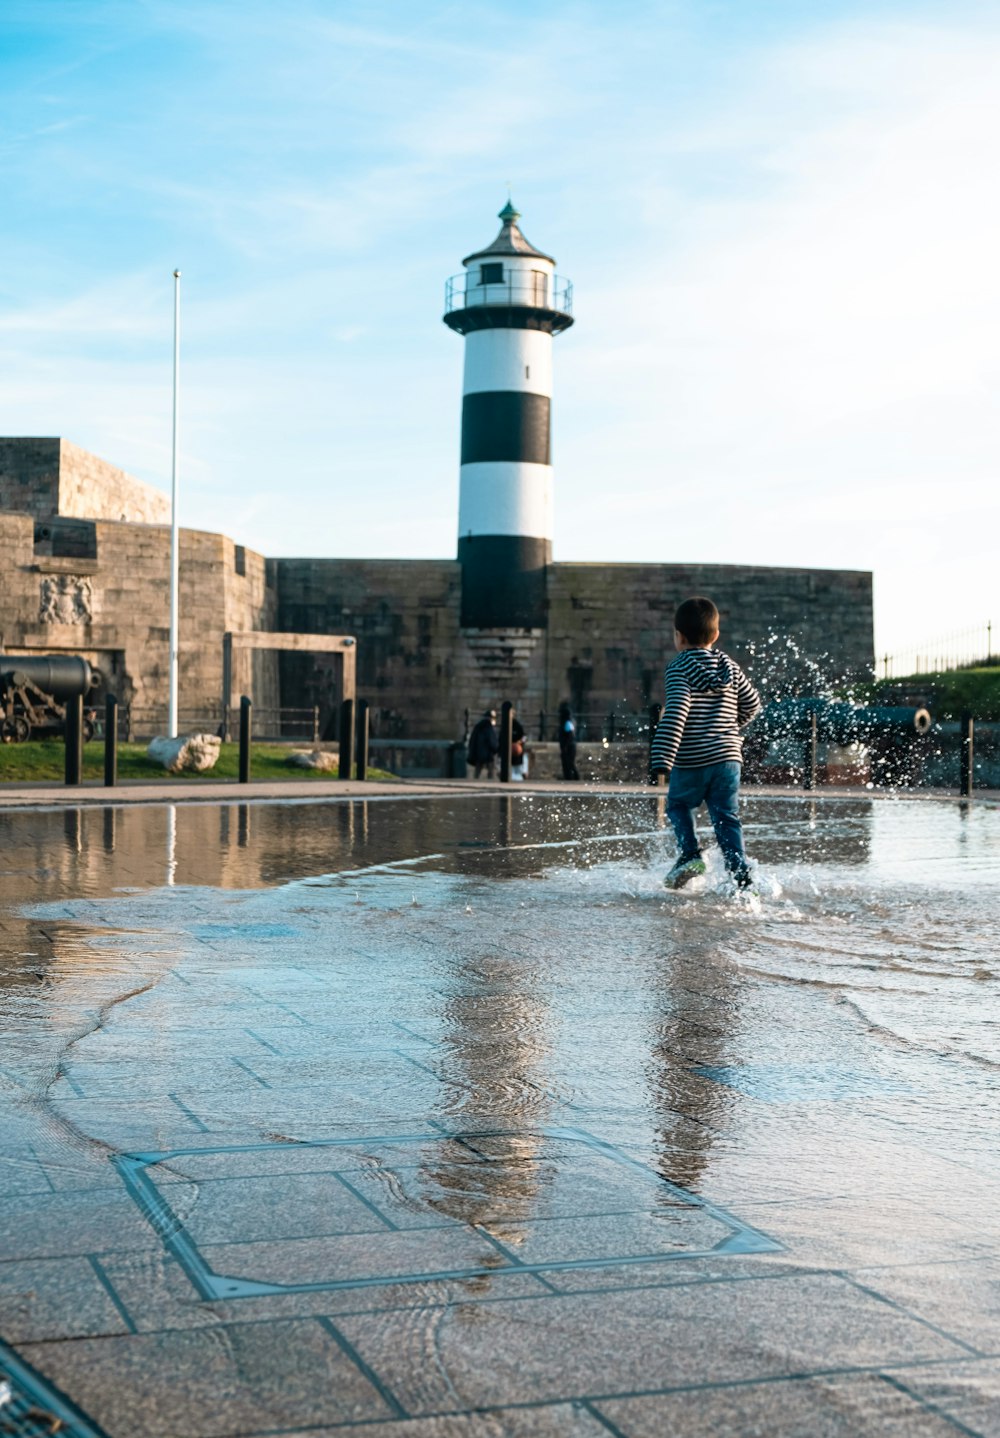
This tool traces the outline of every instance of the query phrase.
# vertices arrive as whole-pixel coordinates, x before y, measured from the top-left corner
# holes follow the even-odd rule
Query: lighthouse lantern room
[[[519,214],[509,200],[499,215],[503,227],[490,245],[463,260],[464,272],[447,281],[445,324],[465,337],[458,555],[462,568],[462,626],[468,628],[542,628],[545,624],[545,572],[552,555],[553,503],[551,440],[552,339],[572,324],[572,285],[555,273],[555,260],[533,247],[518,227]]]

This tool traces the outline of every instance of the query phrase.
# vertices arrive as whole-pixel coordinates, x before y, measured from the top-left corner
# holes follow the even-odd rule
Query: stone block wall
[[[280,559],[274,561],[279,599],[278,628],[286,632],[349,634],[357,638],[357,692],[373,706],[373,730],[390,737],[451,737],[456,731],[455,695],[461,692],[459,673],[461,641],[459,622],[461,571],[456,561]],[[283,674],[288,676],[285,703],[315,702],[310,691],[294,694],[293,660],[283,661]]]
[[[42,521],[57,516],[81,519],[103,519],[144,524],[170,524],[170,497],[62,438],[1,438],[0,443],[0,509],[25,512]]]
[[[566,697],[579,712],[638,711],[662,699],[662,669],[673,653],[673,612],[680,601],[693,594],[708,594],[720,608],[722,646],[742,664],[764,693],[815,689],[835,680],[860,678],[870,673],[874,655],[871,575],[867,572],[720,565],[554,564],[549,571],[548,687],[549,706]]]
[[[358,640],[358,693],[373,705],[373,730],[384,737],[449,738],[461,733],[465,708],[472,717],[511,698],[533,731],[540,710],[552,721],[561,700],[568,700],[598,737],[610,712],[634,715],[660,699],[664,662],[673,655],[672,616],[677,603],[691,593],[709,593],[720,606],[724,643],[767,694],[814,690],[833,679],[861,677],[873,663],[872,587],[870,573],[732,566],[556,564],[548,570],[548,627],[536,630],[463,630],[460,626],[460,570],[457,563],[441,561],[276,560],[280,628],[310,633],[352,633]],[[297,702],[286,689],[285,703]]]
[[[560,702],[569,699],[581,720],[581,738],[600,738],[610,713],[635,716],[660,698],[662,668],[672,653],[672,612],[689,593],[709,593],[721,607],[724,645],[743,663],[764,693],[815,692],[831,680],[863,676],[873,663],[871,575],[863,572],[710,565],[554,564],[546,571],[547,624],[536,629],[462,629],[460,617],[462,570],[455,560],[266,559],[218,534],[181,531],[180,705],[183,717],[217,715],[222,685],[222,637],[225,631],[270,630],[356,636],[358,694],[373,705],[373,733],[386,738],[458,738],[466,721],[510,698],[533,733],[543,710],[550,726]],[[79,651],[105,671],[116,693],[145,716],[166,712],[168,679],[169,498],[62,439],[0,439],[0,643],[12,652]],[[247,692],[261,709],[320,705],[327,739],[338,699],[335,663],[316,656],[263,654],[236,656],[234,696]]]
[[[106,688],[133,707],[137,723],[148,733],[164,726],[168,696],[170,531],[167,527],[95,521],[93,558],[52,557],[36,537],[34,516],[0,512],[0,571],[5,576],[0,606],[0,651],[12,653],[72,652],[87,656],[106,676]],[[218,712],[222,687],[222,638],[225,630],[274,629],[277,597],[263,555],[241,551],[242,574],[237,572],[236,546],[222,535],[181,529],[179,565],[180,589],[179,705],[182,723],[209,718]],[[257,706],[278,706],[277,661],[264,654],[246,683],[255,685],[252,695]]]

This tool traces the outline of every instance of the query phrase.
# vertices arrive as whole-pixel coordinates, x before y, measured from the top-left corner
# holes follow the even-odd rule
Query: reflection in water
[[[452,872],[487,873],[491,879],[542,873],[567,857],[581,869],[626,855],[644,861],[653,842],[659,854],[670,842],[663,795],[602,796],[470,795],[458,797],[237,803],[224,804],[128,805],[115,808],[113,823],[105,806],[43,811],[0,811],[0,898],[7,892],[6,875],[28,868],[38,873],[38,886],[15,884],[8,895],[12,901],[63,894],[94,895],[122,888],[162,885],[166,863],[164,807],[173,813],[175,884],[245,889],[280,884],[288,880],[442,854],[440,866]],[[753,799],[747,806],[748,839],[754,854],[766,864],[802,863],[865,865],[873,800],[821,804]],[[115,864],[107,865],[106,829],[114,829]],[[542,847],[570,842],[575,847],[565,854]],[[611,834],[636,835],[634,843],[607,840]]]
[[[82,833],[82,811],[78,808],[69,808],[63,811],[63,823],[66,847],[70,852],[77,854],[81,853],[83,848]]]
[[[536,1161],[541,1147],[537,1129],[544,1123],[552,1103],[542,1084],[542,1063],[550,1047],[546,1011],[534,989],[530,970],[513,954],[485,952],[471,959],[456,959],[451,983],[455,991],[445,1001],[434,1069],[441,1083],[441,1095],[434,1111],[443,1127],[452,1133],[467,1134],[468,1154],[456,1162],[456,1144],[443,1141],[438,1161],[424,1164],[425,1202],[431,1208],[463,1223],[475,1223],[515,1248],[524,1239],[520,1226],[532,1215],[540,1181]],[[498,1134],[491,1140],[489,1161],[484,1161],[474,1136],[483,1129]]]
[[[167,806],[166,869],[166,886],[174,886],[177,864],[177,810],[175,805],[171,804]]]
[[[129,1022],[154,1036],[164,1114],[194,1055],[223,1064],[220,1093],[243,1081],[263,1104],[287,1079],[259,1082],[228,1059],[284,1059],[284,1045],[318,1033],[306,1082],[322,1082],[336,1046],[401,1045],[381,1029],[397,1019],[429,1042],[414,1058],[437,1082],[421,1115],[471,1146],[440,1139],[419,1168],[419,1202],[451,1220],[476,1223],[515,1249],[559,1185],[536,1133],[545,1126],[576,1125],[637,1148],[682,1187],[708,1191],[729,1147],[735,1092],[704,1071],[844,1065],[844,1024],[878,1049],[869,1076],[847,1075],[871,1099],[887,1074],[896,1083],[909,1055],[945,1054],[950,1064],[979,1066],[961,1082],[983,1104],[982,1077],[1000,1060],[997,1039],[995,908],[1000,838],[999,814],[985,805],[747,798],[747,841],[771,887],[754,913],[711,891],[666,895],[660,883],[671,849],[662,794],[603,798],[512,794],[412,800],[117,807],[0,813],[0,900],[5,908],[0,984],[5,1029],[24,1040],[24,1063],[39,1068],[48,1038],[113,1056]],[[357,1085],[355,1113],[387,1116],[378,1078]],[[281,889],[287,879],[373,870],[366,878]],[[819,1005],[813,1031],[798,1025],[804,994]],[[512,1130],[482,1157],[473,1134]],[[154,979],[151,997],[112,1007]],[[242,1093],[231,1122],[253,1125]],[[276,1015],[274,1031],[262,1033],[261,1004]],[[259,1126],[271,1134],[295,1117],[284,1114]],[[249,1005],[232,1038],[234,1005]],[[238,987],[247,968],[254,970],[251,992]],[[316,1120],[303,1100],[302,1127]],[[160,983],[169,962],[177,982]]]
[[[713,965],[710,989],[705,987],[703,967],[708,956],[704,945],[662,962],[653,978],[651,1000],[657,1019],[650,1037],[649,1090],[651,1107],[656,1116],[658,1169],[663,1178],[698,1193],[716,1133],[724,1117],[725,1090],[699,1076],[698,1066],[724,1066],[731,1058],[734,1034],[739,1023],[740,985],[735,971]]]

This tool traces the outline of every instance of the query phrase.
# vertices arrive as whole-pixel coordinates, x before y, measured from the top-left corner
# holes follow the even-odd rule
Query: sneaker
[[[706,873],[706,864],[699,854],[680,856],[665,877],[663,882],[666,887],[672,889],[680,889],[694,878]]]

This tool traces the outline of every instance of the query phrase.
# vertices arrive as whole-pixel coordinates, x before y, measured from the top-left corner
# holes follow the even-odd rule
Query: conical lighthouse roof
[[[467,265],[476,260],[492,256],[514,255],[542,259],[554,265],[555,261],[552,257],[538,250],[528,241],[519,228],[517,222],[520,218],[520,214],[509,200],[498,216],[503,223],[497,236],[489,246],[466,257],[462,263]]]

